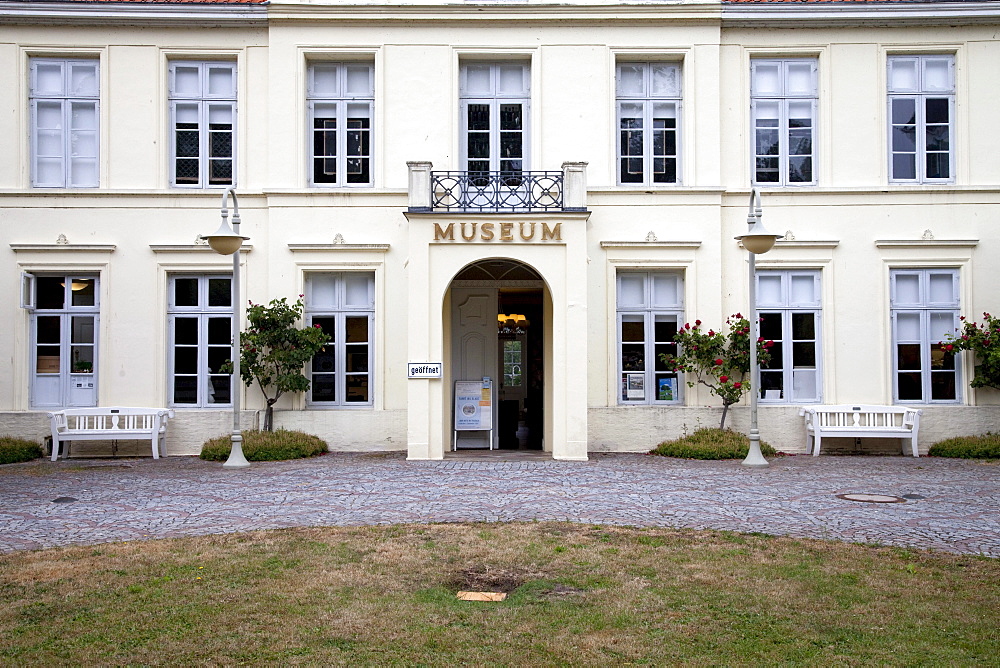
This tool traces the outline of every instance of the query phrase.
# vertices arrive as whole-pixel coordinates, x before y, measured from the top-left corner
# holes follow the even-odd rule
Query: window
[[[757,272],[757,299],[761,338],[775,341],[770,350],[771,361],[761,365],[759,381],[760,398],[766,402],[796,403],[820,401],[819,363],[820,275],[818,271],[768,271]]]
[[[516,175],[526,168],[527,125],[529,96],[529,66],[516,63],[473,63],[462,64],[460,89],[463,139],[463,161],[466,171],[475,173],[492,171]]]
[[[54,59],[32,58],[30,62],[30,109],[31,171],[32,185],[36,187],[97,187],[99,183],[98,150],[99,144],[99,67],[97,59]]]
[[[890,138],[890,180],[902,182],[946,182],[952,180],[953,170],[952,144],[954,108],[954,56],[927,55],[923,56],[895,56],[888,59]]]
[[[958,271],[954,269],[900,269],[891,271],[891,314],[894,351],[893,362],[895,400],[903,402],[957,402],[957,370],[954,354],[943,351],[937,344],[948,334],[954,334],[959,324],[959,282]]]
[[[99,324],[98,277],[77,274],[37,275],[25,274],[25,306],[31,310],[30,323],[32,352],[30,366],[30,401],[32,408],[97,406],[97,371],[98,349],[97,335]]]
[[[751,64],[751,100],[755,158],[754,183],[759,184],[789,185],[815,183],[814,140],[817,97],[817,62],[815,58],[782,60],[754,59]]]
[[[374,320],[374,274],[369,272],[344,272],[340,273],[312,273],[307,276],[305,309],[308,324],[321,326],[331,339],[324,350],[314,356],[310,367],[311,385],[308,398],[310,404],[320,406],[348,406],[371,405],[373,357],[372,336]]]
[[[678,374],[669,369],[660,359],[660,354],[677,355],[677,345],[673,340],[683,313],[682,279],[680,274],[663,272],[622,272],[617,277],[617,304],[620,401],[627,404],[651,404],[680,403],[680,386]]]
[[[617,68],[618,146],[619,183],[646,185],[678,182],[678,133],[681,98],[680,65],[668,63],[620,63]]]
[[[374,99],[373,65],[361,63],[316,63],[309,66],[308,77],[308,103],[312,129],[311,142],[312,185],[371,185],[371,129]]]
[[[234,156],[236,109],[236,63],[179,61],[170,64],[170,110],[172,127],[171,138],[172,163],[171,172],[173,185],[191,187],[226,186],[234,184]]]
[[[172,276],[169,281],[168,323],[170,336],[169,371],[169,394],[172,405],[190,407],[231,406],[232,375],[221,371],[222,365],[232,357],[232,280],[230,275],[203,275],[199,276]]]

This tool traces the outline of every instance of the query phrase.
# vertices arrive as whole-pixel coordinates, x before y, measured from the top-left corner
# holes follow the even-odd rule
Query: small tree
[[[708,387],[710,392],[722,399],[724,405],[719,427],[724,430],[729,407],[740,400],[751,388],[747,378],[750,372],[750,322],[739,313],[729,316],[726,322],[729,332],[702,331],[700,319],[693,324],[686,323],[673,338],[679,345],[678,355],[661,354],[660,359],[668,368],[677,372],[693,374],[696,380],[687,383],[690,388],[698,384]],[[758,338],[758,364],[766,364],[770,359],[769,350],[774,342]]]
[[[947,335],[947,340],[938,344],[946,356],[962,351],[973,351],[979,363],[974,366],[974,376],[970,384],[972,388],[988,387],[1000,390],[1000,318],[983,313],[984,323],[969,322],[964,316],[960,317],[963,324],[957,335]]]
[[[303,392],[309,390],[310,382],[303,372],[304,365],[329,342],[330,338],[319,325],[300,329],[295,326],[302,316],[303,304],[301,295],[294,304],[288,304],[285,298],[272,300],[267,306],[251,302],[247,312],[248,329],[240,335],[240,375],[248,388],[256,380],[267,402],[263,429],[270,432],[273,428],[273,405],[285,392]],[[232,372],[233,366],[230,360],[223,367],[223,371]]]

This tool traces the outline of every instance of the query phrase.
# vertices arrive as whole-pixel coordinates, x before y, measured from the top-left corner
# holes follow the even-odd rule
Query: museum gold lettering
[[[482,223],[474,222],[463,222],[459,223],[433,223],[433,238],[435,242],[456,241],[456,225],[462,241],[469,242],[512,242],[516,241],[533,242],[562,241],[562,223],[558,222],[551,224],[544,222],[486,222]],[[537,230],[540,224],[541,230]]]
[[[450,240],[454,240],[454,223],[449,223],[446,228],[442,229],[439,223],[434,223],[434,239],[435,241],[447,239]]]

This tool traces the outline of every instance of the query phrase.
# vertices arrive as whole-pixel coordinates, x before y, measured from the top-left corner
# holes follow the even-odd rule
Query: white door
[[[496,388],[497,352],[497,288],[467,288],[453,287],[451,292],[453,309],[452,331],[453,351],[452,368],[454,372],[453,380],[481,380],[486,377],[493,380]],[[463,431],[458,433],[458,448],[489,448],[489,432]],[[496,415],[496,397],[490,397],[494,404],[492,414],[495,427]]]

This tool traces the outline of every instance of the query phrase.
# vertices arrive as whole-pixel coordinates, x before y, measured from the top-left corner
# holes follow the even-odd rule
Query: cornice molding
[[[289,250],[293,252],[306,252],[359,251],[384,253],[390,250],[390,244],[359,244],[337,243],[294,244],[293,244],[288,244]]]
[[[911,239],[909,240],[876,240],[875,245],[879,248],[893,247],[916,248],[973,248],[979,245],[979,239],[969,239],[965,240],[957,239]]]
[[[35,244],[27,243],[23,244],[11,243],[10,247],[15,252],[88,252],[111,253],[116,250],[116,244]]]
[[[262,4],[225,5],[221,4],[185,4],[123,2],[119,3],[99,2],[0,2],[0,24],[58,25],[62,24],[91,25],[125,24],[138,26],[177,25],[186,25],[202,27],[267,27],[267,7]]]

